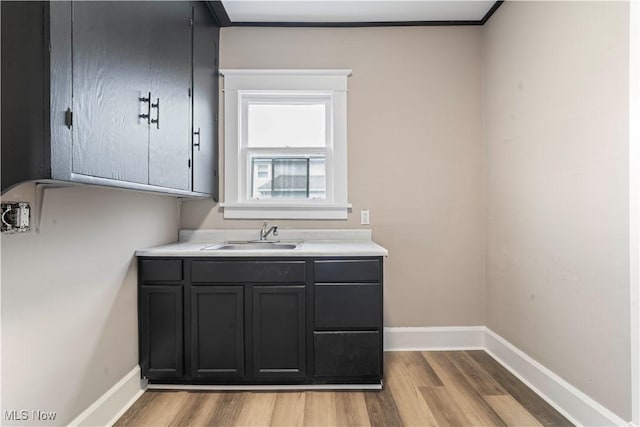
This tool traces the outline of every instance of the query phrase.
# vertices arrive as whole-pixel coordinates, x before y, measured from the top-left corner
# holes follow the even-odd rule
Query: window
[[[347,202],[346,97],[346,81],[351,70],[220,70],[224,76],[225,128],[225,192],[223,205],[225,218],[277,218],[346,219],[349,206]]]

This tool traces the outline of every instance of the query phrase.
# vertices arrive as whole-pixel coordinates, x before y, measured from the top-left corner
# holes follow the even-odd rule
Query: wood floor
[[[376,426],[387,427],[410,426],[571,426],[570,422],[483,351],[454,351],[448,352],[385,352],[385,388],[381,391],[369,391],[243,392],[148,391],[117,421],[116,426]]]

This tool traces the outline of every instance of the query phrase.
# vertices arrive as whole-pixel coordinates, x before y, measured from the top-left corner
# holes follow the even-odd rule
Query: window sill
[[[345,220],[348,218],[348,211],[351,207],[351,204],[324,204],[280,203],[220,203],[224,210],[224,219],[294,219]]]

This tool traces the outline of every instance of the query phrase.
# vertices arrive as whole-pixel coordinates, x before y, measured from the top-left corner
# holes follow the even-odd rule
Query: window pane
[[[309,199],[326,199],[326,163],[324,158],[309,158]]]
[[[322,157],[253,157],[251,161],[251,170],[252,184],[251,193],[253,199],[326,199],[326,160]]]
[[[306,104],[302,105],[288,104],[259,104],[248,104],[248,146],[253,147],[324,147],[326,143],[326,125],[325,104]]]
[[[307,198],[308,176],[307,171],[307,159],[273,159],[274,179],[272,189],[272,198],[293,198],[298,199],[303,198]]]
[[[255,199],[270,198],[271,194],[271,159],[260,159],[254,158],[252,161],[252,186],[251,197]]]

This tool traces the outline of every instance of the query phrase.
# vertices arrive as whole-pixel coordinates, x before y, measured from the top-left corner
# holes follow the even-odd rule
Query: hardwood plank
[[[146,391],[115,423],[113,427],[145,425],[146,416],[148,412],[153,410],[155,400],[158,396],[159,392],[150,391]]]
[[[425,401],[429,406],[436,420],[438,426],[457,427],[465,427],[471,425],[471,422],[467,419],[462,410],[445,387],[442,386],[438,387],[420,387],[420,391]]]
[[[542,399],[517,378],[485,352],[481,350],[476,351],[469,351],[468,354],[488,373],[521,405],[544,426],[557,427],[572,426],[572,423]]]
[[[508,426],[519,427],[541,427],[542,425],[511,396],[507,395],[500,396],[495,395],[493,396],[485,396],[485,399],[505,422]]]
[[[498,415],[484,399],[474,390],[465,377],[452,362],[449,357],[448,352],[425,352],[423,355],[432,367],[445,386],[448,391],[458,404],[469,421],[469,425],[480,426],[497,426],[506,427],[506,425]]]
[[[179,420],[172,420],[171,425],[175,425],[198,426],[207,425],[208,420],[212,419],[216,410],[218,404],[224,394],[223,392],[189,392],[190,398],[201,397],[200,406],[196,409],[196,413],[192,416],[187,416]]]
[[[388,387],[384,387],[383,390],[377,391],[364,392],[364,395],[371,427],[399,427],[405,425],[399,412],[395,401]]]
[[[304,426],[305,402],[306,392],[285,392],[283,393],[278,393],[276,399],[270,425],[276,427],[289,426]]]
[[[362,392],[338,392],[335,394],[336,400],[336,426],[343,427],[368,427],[371,425],[369,419],[367,408],[364,396]]]
[[[430,386],[419,378],[415,378],[411,376],[406,366],[402,361],[402,357],[397,357],[399,353],[390,353],[386,356],[387,362],[387,371],[385,387],[389,388],[392,396],[398,408],[401,417],[405,425],[410,426],[436,426],[436,420],[422,394],[419,388],[420,386]],[[431,367],[428,368],[432,371]]]
[[[264,392],[245,392],[243,398],[243,404],[239,414],[234,424],[237,426],[249,426],[262,427],[270,425],[276,398],[276,393]]]
[[[484,396],[491,395],[504,395],[508,394],[491,375],[490,375],[472,358],[464,351],[449,352],[448,354],[454,365],[460,370],[467,379],[469,383],[479,394]]]
[[[223,426],[230,426],[234,425],[244,404],[244,397],[242,392],[225,392],[219,399],[215,408],[209,419],[206,421],[206,425]]]
[[[400,364],[403,365],[405,371],[415,385],[422,386],[442,386],[443,384],[440,379],[432,368],[422,356],[419,352],[388,352],[384,354],[390,365]]]
[[[305,400],[304,425],[309,426],[325,426],[332,427],[336,425],[336,408],[335,393],[330,391],[322,392],[307,392]]]
[[[217,397],[209,393],[194,393],[186,392],[187,396],[184,403],[178,410],[168,424],[172,426],[190,426],[201,425],[203,421],[209,413],[211,406],[216,404]]]
[[[168,426],[175,415],[185,404],[188,396],[186,392],[182,391],[157,391],[156,393],[158,394],[154,400],[154,410],[145,417],[145,424],[147,423],[156,426]]]

